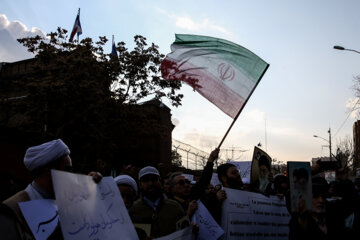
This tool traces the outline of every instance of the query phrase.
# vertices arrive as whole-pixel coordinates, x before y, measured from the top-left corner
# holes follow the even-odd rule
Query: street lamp
[[[352,51],[360,54],[360,52],[352,49],[348,49],[341,46],[336,45],[332,47],[335,49],[340,50]]]
[[[326,139],[322,137],[315,135],[313,135],[313,137],[322,139],[327,142],[329,143],[330,158],[330,161],[332,161],[332,157],[331,142],[331,131],[330,127],[328,131],[329,135],[329,140]]]

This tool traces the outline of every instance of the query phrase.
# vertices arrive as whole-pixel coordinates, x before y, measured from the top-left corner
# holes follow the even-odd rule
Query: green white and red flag
[[[190,85],[203,96],[232,118],[235,118],[244,106],[269,66],[269,64],[247,49],[241,46],[226,40],[205,36],[176,34],[176,40],[171,46],[171,51],[162,62],[161,69],[163,78],[170,80],[179,80],[184,81]]]

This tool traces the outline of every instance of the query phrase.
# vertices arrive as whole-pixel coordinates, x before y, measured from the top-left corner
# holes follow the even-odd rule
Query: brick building
[[[30,177],[23,164],[23,157],[27,147],[49,140],[44,134],[46,131],[46,125],[33,132],[28,132],[23,126],[23,121],[26,117],[22,108],[18,106],[17,102],[26,100],[28,94],[25,89],[21,87],[21,82],[29,80],[29,76],[34,77],[32,74],[33,59],[30,59],[12,63],[0,63],[0,150],[3,156],[0,160],[2,165],[2,171],[6,171],[14,175],[21,175],[24,180],[28,181]],[[114,154],[112,162],[115,167],[119,168],[124,164],[131,164],[140,167],[147,165],[151,165],[156,166],[160,164],[165,167],[171,165],[171,148],[172,130],[175,128],[171,121],[171,109],[158,100],[151,100],[140,104],[127,106],[129,112],[133,113],[125,115],[129,123],[134,122],[138,115],[137,113],[141,113],[141,118],[143,129],[139,129],[121,126],[127,130],[122,134],[109,137],[111,142],[118,147],[118,151],[113,153],[103,153],[105,157]],[[73,146],[69,146],[72,151],[72,155],[77,153]],[[100,151],[96,158],[103,155]]]

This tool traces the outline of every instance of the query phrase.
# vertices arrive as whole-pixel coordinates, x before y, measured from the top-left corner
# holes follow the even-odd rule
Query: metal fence
[[[188,169],[197,170],[202,170],[206,163],[210,153],[199,149],[193,146],[182,142],[172,138],[172,149],[177,152],[181,156],[182,166]],[[233,148],[220,148],[219,159],[217,160],[217,164],[221,164],[230,161],[240,161],[244,160],[244,153],[250,150],[243,150],[240,148],[233,147]]]

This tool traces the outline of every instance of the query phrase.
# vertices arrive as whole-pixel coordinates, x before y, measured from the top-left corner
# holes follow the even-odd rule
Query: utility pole
[[[197,170],[197,156],[200,154],[198,153],[194,154],[195,156],[195,170]]]
[[[234,159],[234,147],[232,145],[232,162]]]
[[[187,154],[187,169],[189,169],[188,166],[188,155],[191,149],[187,150],[188,151],[185,150]]]
[[[331,129],[330,127],[328,131],[329,135],[329,144],[330,158],[330,163],[332,160],[332,154],[331,139]]]
[[[328,131],[329,135],[329,140],[326,139],[322,137],[315,135],[313,135],[313,137],[318,138],[320,138],[325,141],[329,143],[329,147],[328,145],[329,149],[330,161],[332,161],[332,152],[331,137],[331,129],[330,126]]]

